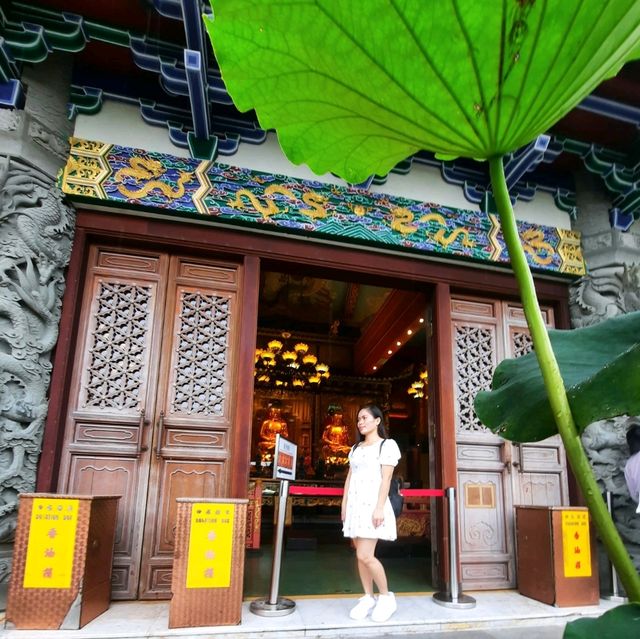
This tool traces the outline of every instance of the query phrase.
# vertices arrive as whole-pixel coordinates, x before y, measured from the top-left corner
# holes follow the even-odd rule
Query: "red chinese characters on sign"
[[[293,468],[293,456],[290,455],[283,452],[279,452],[277,460],[278,466],[292,470]]]
[[[232,552],[233,522],[235,510],[234,504],[218,503],[208,503],[194,503],[192,507],[186,584],[186,588],[203,588],[226,587],[230,584],[230,572]]]
[[[78,500],[62,498],[35,498],[32,503],[32,507],[23,584],[23,588],[69,588],[71,584],[79,502]]]
[[[562,512],[563,563],[565,577],[590,577],[592,573],[591,568],[589,517],[587,510],[571,510]]]

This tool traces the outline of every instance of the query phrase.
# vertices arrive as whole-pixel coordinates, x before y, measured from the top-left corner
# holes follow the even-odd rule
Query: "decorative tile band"
[[[273,231],[331,238],[336,240],[485,263],[508,264],[509,260],[497,216],[477,211],[454,209],[437,204],[305,180],[224,165],[73,138],[69,158],[60,178],[62,190],[74,199],[107,201],[121,207],[163,210],[169,215],[182,214],[199,215],[232,224],[268,228]],[[585,274],[579,234],[568,230],[521,222],[517,225],[530,267],[538,271],[577,275]]]

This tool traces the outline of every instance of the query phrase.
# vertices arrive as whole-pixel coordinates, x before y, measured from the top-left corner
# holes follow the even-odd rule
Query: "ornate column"
[[[617,315],[640,310],[640,222],[635,222],[627,233],[610,227],[608,213],[611,204],[601,180],[585,173],[577,176],[578,217],[574,228],[582,232],[582,248],[588,273],[572,286],[569,300],[573,327],[588,326]],[[623,473],[624,464],[630,455],[626,441],[626,430],[634,423],[640,423],[640,417],[622,417],[594,423],[586,429],[582,439],[603,492],[607,490],[612,492],[614,501],[614,521],[636,565],[640,570],[640,518],[635,512],[636,506],[628,493]]]
[[[61,193],[55,183],[55,175],[66,159],[72,126],[66,116],[66,104],[69,92],[71,60],[68,56],[52,55],[42,64],[24,71],[22,79],[27,98],[24,110],[0,110],[0,262],[0,603],[2,608],[11,566],[11,559],[18,493],[35,490],[36,471],[47,410],[52,351],[57,340],[64,281],[64,270],[69,261],[75,218],[73,210],[63,202]]]

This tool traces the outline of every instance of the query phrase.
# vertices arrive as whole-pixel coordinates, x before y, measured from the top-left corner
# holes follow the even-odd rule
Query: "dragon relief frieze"
[[[45,174],[18,159],[0,156],[0,544],[10,542],[15,529],[18,493],[34,491],[37,465],[47,410],[47,394],[51,372],[50,354],[57,340],[62,295],[64,287],[64,269],[69,261],[75,218],[73,210],[62,201],[62,194]],[[0,582],[9,576],[7,568],[0,565]]]
[[[611,317],[621,314],[640,310],[640,264],[624,264],[596,269],[580,279],[571,287],[570,296],[570,308],[573,327],[578,328],[592,325]]]
[[[631,425],[640,423],[640,417],[620,417],[593,423],[586,428],[582,436],[582,440],[595,475],[603,492],[608,491],[612,494],[613,508],[613,519],[622,538],[637,567],[640,568],[640,519],[636,512],[636,504],[630,497],[622,470],[629,456],[629,452],[626,440],[626,432]]]

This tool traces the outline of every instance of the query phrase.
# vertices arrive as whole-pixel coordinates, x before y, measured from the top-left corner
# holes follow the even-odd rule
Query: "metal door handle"
[[[144,407],[141,411],[139,420],[138,429],[138,438],[136,452],[136,456],[140,457],[141,453],[149,449],[148,447],[142,445],[143,440],[144,436],[144,429],[148,422],[145,418],[145,411]]]
[[[164,428],[164,411],[161,411],[160,414],[158,424],[157,442],[156,449],[156,456],[160,459],[161,454],[163,434]]]
[[[519,461],[514,463],[514,467],[517,467],[519,473],[525,472],[524,465],[523,451],[521,443],[514,443],[518,451],[518,457]]]

